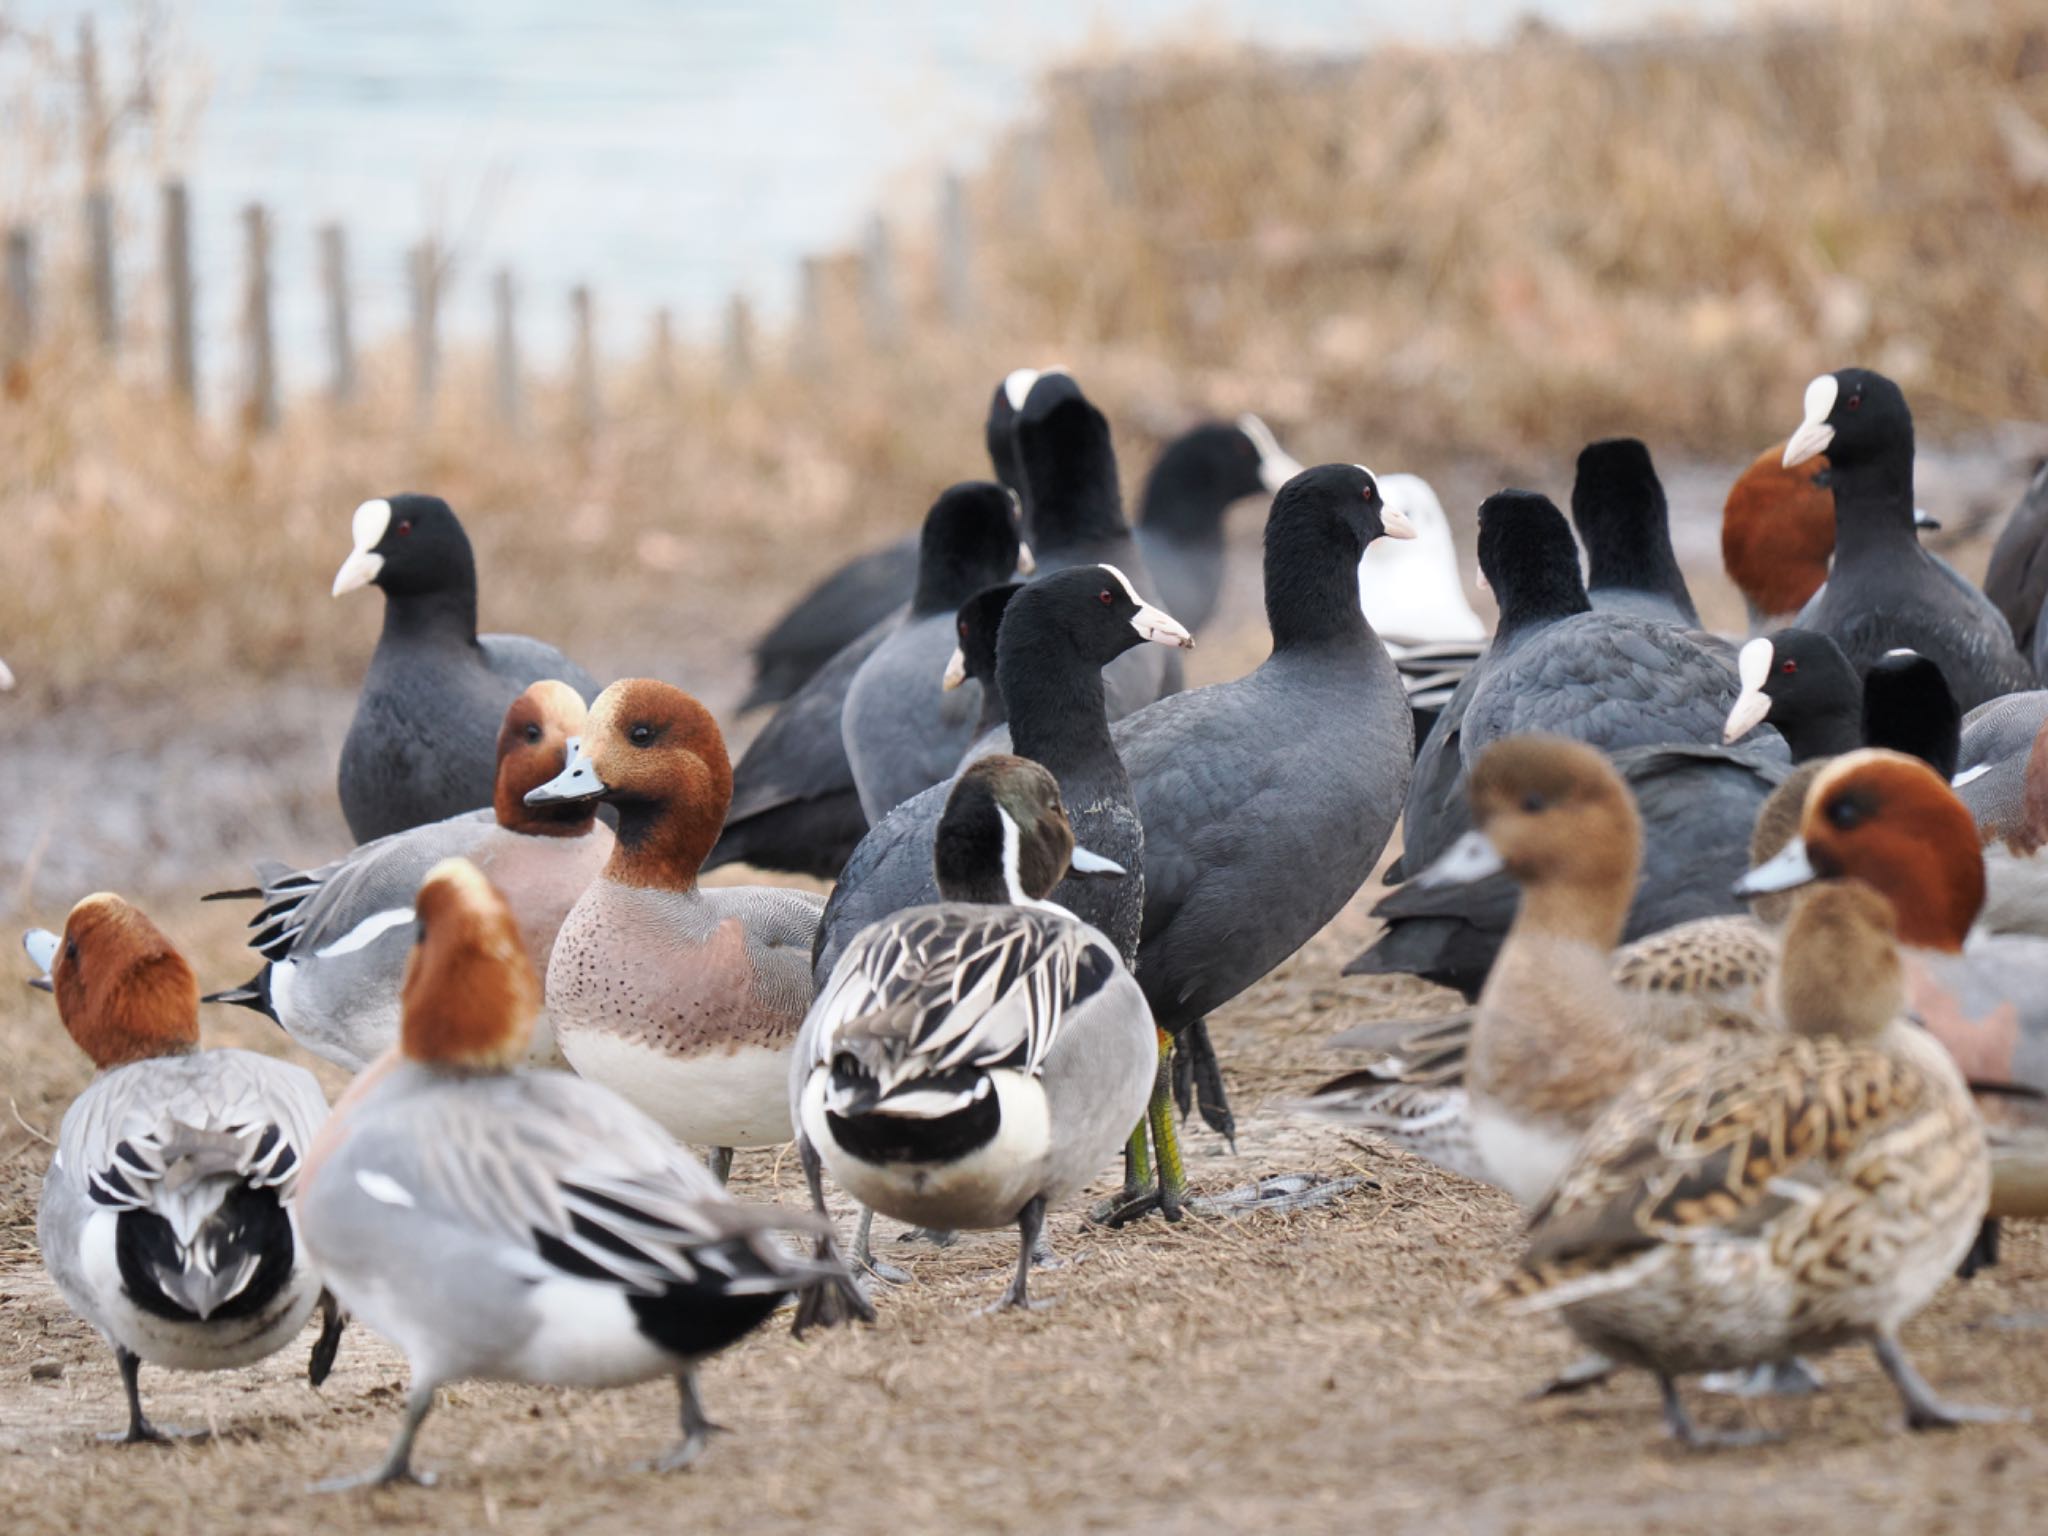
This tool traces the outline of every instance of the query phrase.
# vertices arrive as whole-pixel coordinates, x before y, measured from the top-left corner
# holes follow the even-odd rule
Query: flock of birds
[[[1358,1064],[1300,1106],[1504,1189],[1530,1211],[1526,1250],[1492,1299],[1559,1318],[1596,1353],[1561,1386],[1632,1366],[1656,1375],[1672,1432],[1705,1444],[1677,1382],[1760,1367],[1787,1389],[1829,1348],[1869,1343],[1919,1428],[2011,1414],[1945,1402],[1913,1371],[1897,1335],[1949,1275],[1996,1260],[1997,1219],[2048,1213],[2048,693],[2048,473],[2035,480],[1977,591],[1918,542],[1909,408],[1894,383],[1858,368],[1814,380],[1799,424],[1729,494],[1722,547],[1757,631],[1741,648],[1699,628],[1649,453],[1631,439],[1586,448],[1566,515],[1540,494],[1505,490],[1478,508],[1478,565],[1500,613],[1491,637],[1466,601],[1443,508],[1417,478],[1294,463],[1257,418],[1202,427],[1167,447],[1129,524],[1107,420],[1064,370],[1017,371],[994,390],[986,432],[995,478],[945,490],[916,536],[836,572],[761,641],[750,705],[777,706],[736,766],[709,710],[659,680],[596,681],[542,642],[477,633],[475,561],[453,511],[426,495],[365,502],[333,592],[381,588],[385,619],[339,764],[339,799],[360,847],[315,870],[263,865],[249,888],[257,975],[203,1000],[191,967],[143,912],[102,892],[25,941],[67,1029],[100,1071],[66,1114],[38,1213],[39,1246],[60,1294],[113,1345],[134,1441],[160,1438],[139,1397],[140,1365],[220,1371],[273,1354],[321,1309],[316,1385],[354,1317],[406,1354],[412,1387],[390,1454],[356,1482],[403,1480],[438,1386],[467,1378],[601,1387],[672,1376],[680,1387],[679,1468],[707,1443],[697,1368],[793,1299],[797,1328],[873,1317],[868,1221],[880,1211],[944,1243],[956,1229],[1017,1228],[1017,1266],[997,1306],[1028,1306],[1048,1214],[1123,1156],[1123,1188],[1094,1218],[1179,1217],[1186,1188],[1175,1113],[1235,1128],[1207,1018],[1306,944],[1366,884],[1401,826],[1380,938],[1349,970],[1419,975],[1465,993],[1463,1012],[1352,1030]],[[1184,691],[1179,653],[1217,606],[1226,508],[1263,490],[1269,658],[1239,679]],[[201,1001],[247,1005],[356,1078],[331,1111],[311,1074],[277,1057],[199,1046]],[[736,1152],[796,1143],[813,1209],[739,1203],[724,1188]],[[831,877],[832,894],[698,879],[725,862]],[[827,1176],[867,1210],[849,1263],[824,1215]],[[1254,1204],[1314,1197],[1277,1180]]]

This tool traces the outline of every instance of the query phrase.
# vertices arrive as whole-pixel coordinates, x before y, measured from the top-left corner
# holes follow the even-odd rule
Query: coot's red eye
[[[1798,667],[1796,660],[1788,659],[1782,663],[1780,670],[1785,675],[1789,676],[1797,673]]]
[[[1111,593],[1105,589],[1099,593],[1099,601],[1106,606],[1112,605],[1114,600]]]
[[[1861,402],[1860,393],[1853,393],[1845,400],[1845,408],[1852,411],[1859,409]]]
[[[969,626],[966,621],[962,620],[957,623],[957,632],[963,640],[969,636]]]
[[[412,529],[412,523],[410,519],[404,519],[397,523],[394,531],[397,536],[401,537],[408,536]]]

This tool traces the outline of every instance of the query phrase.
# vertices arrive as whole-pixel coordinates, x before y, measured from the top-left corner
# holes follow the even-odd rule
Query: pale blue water
[[[1574,26],[1644,25],[1655,12],[1647,0],[1472,0],[1429,8],[1385,0],[1030,0],[1022,6],[906,0],[863,6],[807,0],[746,4],[725,0],[201,0],[172,14],[212,82],[189,164],[202,278],[201,318],[210,395],[230,384],[241,253],[237,209],[255,199],[274,209],[283,372],[294,387],[316,382],[322,370],[314,229],[338,217],[351,232],[359,338],[397,331],[406,323],[403,250],[429,231],[451,245],[459,263],[445,300],[451,332],[485,334],[489,274],[502,263],[516,270],[525,296],[522,339],[531,359],[558,358],[566,332],[566,290],[577,281],[593,285],[607,349],[639,348],[655,306],[670,305],[687,334],[713,335],[728,294],[744,291],[770,319],[789,310],[800,256],[849,239],[879,203],[923,218],[940,169],[971,170],[999,130],[1029,107],[1032,79],[1049,62],[1087,56],[1109,39],[1127,44],[1189,36],[1253,40],[1276,49],[1357,50],[1380,40],[1491,37],[1531,10]],[[124,10],[96,5],[110,56],[119,52]],[[74,18],[77,0],[30,0],[29,18]],[[128,214],[141,231],[154,231],[154,203],[139,198]],[[1690,12],[1733,13],[1739,0],[1719,0]]]

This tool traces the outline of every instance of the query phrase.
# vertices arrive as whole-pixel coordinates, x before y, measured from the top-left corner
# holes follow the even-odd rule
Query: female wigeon
[[[1739,884],[1741,894],[1787,890],[1820,878],[1851,877],[1875,887],[1896,908],[1910,1007],[1950,1051],[1977,1093],[1991,1138],[1994,1179],[1990,1210],[1995,1217],[2048,1215],[2048,1119],[2038,1107],[2048,1095],[2048,938],[1973,931],[1986,895],[1984,863],[1971,813],[1938,774],[1916,759],[1874,748],[1833,759],[1817,776],[1807,794],[1798,837]]]
[[[683,1439],[658,1467],[687,1467],[713,1431],[695,1390],[698,1364],[760,1324],[790,1292],[844,1271],[794,1255],[772,1234],[815,1231],[808,1213],[739,1205],[660,1128],[604,1087],[560,1072],[520,1072],[541,987],[507,907],[474,866],[454,858],[435,867],[417,894],[418,945],[407,968],[399,1044],[351,1086],[310,1155],[297,1202],[306,1243],[345,1306],[405,1353],[412,1374],[405,1418],[383,1463],[329,1488],[414,1480],[410,1448],[440,1384],[468,1379],[609,1388],[672,1375],[679,1385]]]
[[[1899,1327],[1928,1301],[1970,1246],[1991,1187],[1983,1133],[1956,1064],[1906,1016],[1905,985],[1888,902],[1852,881],[1810,892],[1792,914],[1773,991],[1786,1033],[1723,1046],[1663,1053],[1596,1119],[1553,1194],[1535,1214],[1520,1267],[1501,1292],[1520,1311],[1553,1311],[1602,1356],[1654,1372],[1671,1432],[1688,1446],[1755,1442],[1758,1434],[1701,1431],[1686,1412],[1677,1383],[1684,1376],[1777,1362],[1854,1342],[1868,1342],[1902,1397],[1913,1430],[2026,1416],[1943,1402],[1916,1373],[1897,1342]]]
[[[533,684],[511,703],[499,734],[497,775],[491,808],[383,837],[310,872],[261,866],[262,885],[254,890],[216,893],[217,897],[260,896],[264,904],[252,920],[253,946],[267,961],[250,983],[202,999],[248,1007],[275,1020],[308,1051],[358,1072],[397,1038],[400,982],[410,948],[414,893],[425,873],[446,856],[466,856],[491,878],[506,898],[533,963],[545,968],[563,919],[610,858],[614,834],[595,817],[595,802],[528,807],[524,794],[561,773],[571,740],[583,732],[587,711],[581,696],[565,683],[549,680]],[[534,1036],[537,1061],[558,1061],[544,1017]]]
[[[2048,934],[2048,693],[2036,691],[2000,699],[1975,711],[1963,736],[1958,768],[1951,783],[1976,820],[1986,869],[1986,901],[1977,926],[1992,932]]]
[[[699,887],[699,867],[717,840],[731,793],[731,768],[718,724],[695,698],[663,682],[636,678],[615,683],[600,695],[562,773],[525,796],[535,808],[606,801],[620,819],[613,854],[562,924],[548,969],[546,996],[558,1048],[581,1075],[609,1086],[687,1144],[714,1149],[714,1165],[724,1172],[733,1148],[777,1146],[792,1139],[786,1095],[791,1050],[813,995],[810,956],[823,902],[811,894],[766,886]]]
[[[63,1025],[99,1071],[65,1114],[38,1208],[37,1237],[45,1265],[68,1306],[105,1336],[115,1353],[128,1403],[127,1443],[176,1435],[149,1422],[137,1389],[141,1362],[189,1372],[229,1369],[263,1359],[295,1339],[323,1293],[288,1206],[328,1107],[313,1076],[301,1068],[244,1050],[199,1048],[197,984],[187,962],[148,917],[116,895],[99,892],[74,906],[60,935],[37,929],[26,936],[26,948],[43,973],[33,984],[54,992]],[[317,1386],[331,1365],[342,1321],[330,1304],[309,1375]]]
[[[359,843],[466,812],[489,800],[495,771],[493,744],[506,709],[519,692],[541,678],[561,678],[587,699],[596,691],[592,678],[556,648],[522,635],[477,634],[477,578],[472,545],[451,508],[438,497],[408,494],[366,501],[352,515],[352,549],[332,583],[335,597],[373,585],[385,593],[384,622],[341,753],[337,789],[350,830]]]

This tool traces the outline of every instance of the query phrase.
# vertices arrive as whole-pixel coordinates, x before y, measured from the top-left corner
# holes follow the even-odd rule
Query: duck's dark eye
[[[1545,797],[1541,793],[1535,792],[1526,793],[1521,802],[1521,807],[1524,812],[1533,814],[1542,812],[1546,807]]]
[[[1839,831],[1851,831],[1870,817],[1873,808],[1859,796],[1851,794],[1832,800],[1825,808],[1825,816],[1828,822]]]
[[[655,732],[651,724],[639,723],[631,727],[628,733],[628,740],[637,747],[645,747],[651,744],[655,738]]]
[[[532,743],[541,742],[543,735],[542,727],[536,723],[529,723],[524,729],[524,735],[527,742]]]
[[[1798,670],[1798,664],[1796,660],[1788,659],[1781,664],[1780,670],[1783,675],[1790,676],[1796,674]]]
[[[1113,605],[1114,600],[1110,591],[1106,589],[1097,594],[1099,602],[1105,606],[1109,606]]]
[[[395,526],[393,531],[395,536],[402,537],[409,536],[413,525],[411,519],[402,519]]]
[[[75,938],[66,941],[65,956],[67,963],[75,966],[79,961],[79,947]]]

